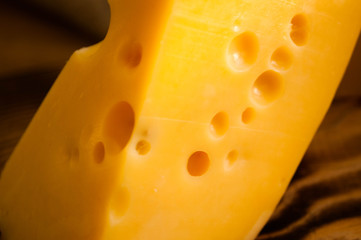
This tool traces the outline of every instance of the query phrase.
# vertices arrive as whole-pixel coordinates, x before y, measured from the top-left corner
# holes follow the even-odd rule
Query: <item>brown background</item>
[[[263,230],[258,239],[276,239],[280,240],[315,239],[354,240],[361,239],[361,41],[359,41],[349,66],[333,103],[282,200],[270,221]],[[83,46],[90,45],[102,39],[110,17],[105,6],[103,12],[94,12],[91,8],[85,9],[81,16],[88,17],[87,21],[82,21],[77,11],[72,12],[70,7],[65,4],[63,8],[55,8],[52,4],[43,6],[40,0],[0,1],[0,170],[2,168],[48,90],[73,51]]]

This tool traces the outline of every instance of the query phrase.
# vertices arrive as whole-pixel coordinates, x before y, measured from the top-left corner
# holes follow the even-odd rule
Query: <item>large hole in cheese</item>
[[[257,36],[252,32],[247,31],[235,37],[231,42],[228,49],[227,58],[229,64],[234,70],[239,71],[246,70],[252,65],[256,62],[259,50],[259,42]]]
[[[245,109],[242,114],[242,122],[246,124],[248,124],[253,120],[255,116],[255,112],[254,108],[250,107],[249,107]]]
[[[252,94],[255,101],[262,105],[265,105],[270,103],[274,101],[280,97],[283,91],[284,85],[284,83],[283,76],[279,73],[272,70],[268,70],[264,72],[256,79],[252,88]]]
[[[109,144],[111,149],[117,151],[121,151],[128,143],[133,131],[135,119],[134,113],[133,109],[129,103],[123,101],[116,104],[110,111],[105,121],[104,131],[105,137],[109,140]]]
[[[298,46],[303,46],[307,43],[309,35],[309,27],[308,20],[305,14],[301,13],[294,16],[291,21],[292,26],[290,36],[293,42]]]
[[[202,151],[199,151],[195,152],[189,157],[187,165],[187,169],[190,175],[193,176],[200,176],[206,173],[209,167],[210,161],[207,153],[206,153]]]
[[[284,46],[277,48],[273,53],[271,57],[271,65],[275,68],[279,70],[286,70],[290,68],[293,62],[293,57],[292,53],[289,49],[288,47]]]
[[[219,112],[212,118],[210,128],[211,128],[211,132],[216,136],[223,136],[227,131],[229,127],[229,119],[228,114],[222,111],[220,112]]]

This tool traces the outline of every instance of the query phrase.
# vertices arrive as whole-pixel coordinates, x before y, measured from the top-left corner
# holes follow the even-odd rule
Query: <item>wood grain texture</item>
[[[335,99],[328,113],[313,140],[288,189],[272,217],[258,238],[260,240],[314,240],[318,239],[349,240],[361,239],[361,41],[359,41],[350,65]],[[31,44],[26,44],[26,36],[20,41],[6,41],[0,37],[0,62],[7,62],[6,57],[13,52],[12,60],[10,69],[8,64],[0,64],[0,73],[5,73],[0,75],[0,169],[2,168],[48,90],[57,76],[66,60],[75,49],[96,40],[88,37],[75,34],[54,22],[42,22],[39,17],[30,14],[24,15],[15,8],[7,6],[0,2],[0,9],[10,9],[17,14],[10,17],[21,15],[16,21],[17,27],[21,29],[26,28],[26,33],[36,34],[32,41],[36,42],[35,47]],[[19,32],[14,33],[11,28],[0,24],[0,34],[18,34],[11,37],[16,38],[21,36]],[[49,42],[49,33],[63,37],[57,41]],[[42,46],[53,56],[37,54]],[[0,20],[9,21],[9,14],[0,14]],[[54,59],[50,65],[48,59]]]

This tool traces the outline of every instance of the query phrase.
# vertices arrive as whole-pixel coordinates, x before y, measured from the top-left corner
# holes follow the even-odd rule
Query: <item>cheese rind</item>
[[[253,239],[268,219],[284,191],[329,105],[346,66],[361,27],[361,3],[352,0],[321,2],[308,0],[278,1],[192,1],[188,0],[162,1],[131,1],[111,0],[112,17],[108,36],[97,45],[77,51],[69,61],[49,93],[9,160],[2,174],[0,184],[0,226],[4,240],[23,239]]]

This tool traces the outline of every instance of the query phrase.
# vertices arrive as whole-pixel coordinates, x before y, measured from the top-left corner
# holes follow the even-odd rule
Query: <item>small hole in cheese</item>
[[[242,122],[246,124],[249,124],[254,118],[255,114],[255,110],[253,108],[249,107],[245,109],[242,114]]]
[[[308,20],[305,14],[298,14],[294,16],[291,21],[291,31],[290,36],[295,45],[299,46],[303,46],[306,45],[307,42],[309,37],[309,27]]]
[[[130,42],[124,46],[121,52],[121,58],[125,65],[129,67],[129,68],[133,68],[137,67],[140,63],[142,59],[142,46],[137,42]]]
[[[136,145],[136,151],[137,151],[139,155],[144,155],[148,153],[150,151],[151,147],[150,143],[148,141],[144,140],[140,140]]]
[[[218,113],[212,118],[210,127],[212,132],[217,136],[221,136],[225,134],[227,131],[229,127],[229,119],[228,114],[222,111]]]
[[[284,46],[277,48],[273,53],[271,57],[271,65],[275,68],[279,70],[286,70],[290,68],[293,62],[293,57],[292,53],[289,49],[288,47]]]
[[[104,161],[105,155],[105,148],[103,142],[99,142],[95,145],[93,153],[94,159],[96,163],[102,163]]]
[[[259,42],[257,36],[252,32],[246,31],[248,32],[244,32],[233,39],[230,44],[228,49],[227,58],[229,64],[234,70],[238,71],[242,71],[247,69],[256,62],[259,50]]]
[[[187,169],[190,175],[193,176],[200,176],[206,173],[209,167],[210,161],[207,153],[206,153],[202,151],[198,151],[194,153],[189,157],[187,165]]]
[[[260,104],[265,105],[270,103],[274,101],[280,97],[283,92],[284,85],[284,81],[282,75],[272,70],[268,70],[261,74],[256,80],[252,88],[252,90],[253,98]]]
[[[233,165],[234,162],[238,159],[238,155],[239,155],[237,150],[233,150],[229,152],[227,156],[228,165],[230,166]]]
[[[122,101],[115,105],[110,111],[105,121],[104,132],[105,135],[110,142],[110,147],[117,151],[121,151],[128,143],[133,131],[135,119],[134,113],[133,109],[129,103]]]
[[[78,147],[70,146],[66,149],[66,153],[72,167],[75,163],[79,161],[80,155],[79,149]]]
[[[122,188],[117,189],[114,194],[111,200],[110,205],[111,212],[113,216],[113,218],[119,218],[123,216],[128,208],[129,207],[130,197],[129,191],[124,187],[120,187]]]

